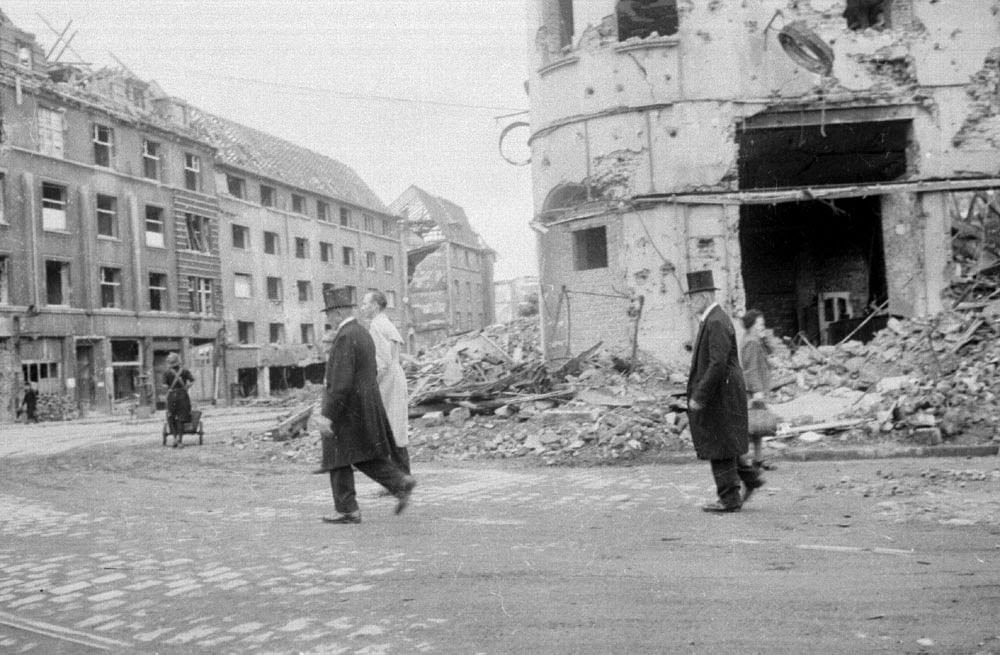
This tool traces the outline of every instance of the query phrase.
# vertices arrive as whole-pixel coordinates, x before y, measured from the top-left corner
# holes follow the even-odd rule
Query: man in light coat
[[[702,507],[707,512],[736,512],[763,483],[754,469],[740,457],[748,452],[748,423],[746,390],[732,322],[715,301],[715,288],[712,270],[688,272],[688,302],[701,324],[694,346],[687,390],[689,423],[694,447],[699,458],[710,460],[719,500]],[[741,497],[741,480],[746,489]]]
[[[407,383],[404,371],[400,362],[400,355],[403,339],[384,311],[387,306],[387,300],[384,294],[378,291],[369,291],[362,299],[362,313],[370,321],[369,330],[375,345],[378,385],[391,428],[396,448],[397,463],[407,475],[411,473],[408,451],[408,416]]]
[[[336,328],[327,363],[325,385],[321,414],[322,463],[318,472],[328,472],[337,515],[333,517],[322,517],[324,522],[335,524],[354,524],[362,522],[356,495],[353,473],[354,467],[380,484],[398,499],[396,510],[397,515],[406,508],[416,481],[394,463],[394,444],[390,425],[383,406],[376,378],[375,346],[369,332],[359,324],[354,314],[356,308],[349,289],[340,287],[324,293],[328,322]]]

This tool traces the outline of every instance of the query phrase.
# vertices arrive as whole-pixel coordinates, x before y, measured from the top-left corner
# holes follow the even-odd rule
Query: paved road
[[[326,480],[295,465],[261,461],[218,443],[179,450],[115,440],[55,456],[0,458],[0,652],[245,653],[919,653],[1000,652],[996,617],[1000,616],[1000,476],[996,460],[908,460],[789,464],[770,474],[769,485],[740,515],[711,516],[697,509],[712,492],[706,465],[582,469],[421,466],[414,506],[400,517],[368,481],[358,483],[365,523],[355,526],[324,526],[317,517],[332,510]]]

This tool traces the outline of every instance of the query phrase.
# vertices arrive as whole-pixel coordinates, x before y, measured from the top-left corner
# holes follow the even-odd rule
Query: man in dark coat
[[[687,389],[689,423],[693,442],[698,458],[710,460],[719,500],[702,507],[707,512],[735,512],[763,482],[752,467],[740,457],[748,452],[748,418],[745,385],[732,322],[715,301],[715,291],[712,270],[688,273],[688,300],[693,311],[699,318],[700,326],[694,347]],[[741,480],[747,489],[741,498]]]
[[[359,324],[354,314],[355,305],[348,288],[334,288],[324,293],[328,321],[337,327],[327,362],[325,388],[320,418],[329,421],[321,427],[322,463],[318,472],[329,472],[337,517],[323,517],[323,521],[335,524],[361,523],[361,517],[354,486],[353,467],[383,486],[398,499],[396,513],[403,512],[417,481],[393,464],[393,439],[390,425],[382,402],[377,380],[375,345],[367,329]]]
[[[29,381],[25,381],[23,397],[16,413],[16,418],[19,418],[22,413],[25,414],[26,422],[38,423],[37,412],[37,402],[38,394]]]

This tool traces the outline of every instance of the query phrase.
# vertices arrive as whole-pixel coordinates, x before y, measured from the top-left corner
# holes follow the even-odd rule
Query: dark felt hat
[[[718,290],[714,283],[713,271],[709,270],[702,270],[687,273],[687,279],[688,289],[687,294],[692,294],[704,291],[714,291]]]
[[[332,287],[323,290],[324,307],[323,312],[335,309],[352,308],[356,306],[351,289],[347,287]]]

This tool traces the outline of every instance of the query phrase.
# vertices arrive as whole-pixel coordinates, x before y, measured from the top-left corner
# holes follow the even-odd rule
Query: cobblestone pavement
[[[37,459],[0,460],[0,653],[321,653],[720,652],[999,652],[995,617],[1000,616],[1000,493],[995,459],[959,462],[984,473],[979,480],[925,485],[927,461],[785,464],[740,515],[710,516],[697,507],[713,493],[707,465],[580,469],[419,466],[413,507],[401,516],[392,516],[393,499],[379,498],[375,486],[358,475],[364,524],[351,526],[324,526],[318,516],[333,511],[326,479],[290,467],[233,458],[224,446],[196,448],[103,447]],[[915,484],[889,484],[883,470],[891,465],[894,479]],[[954,468],[957,463],[941,459],[930,464]]]

